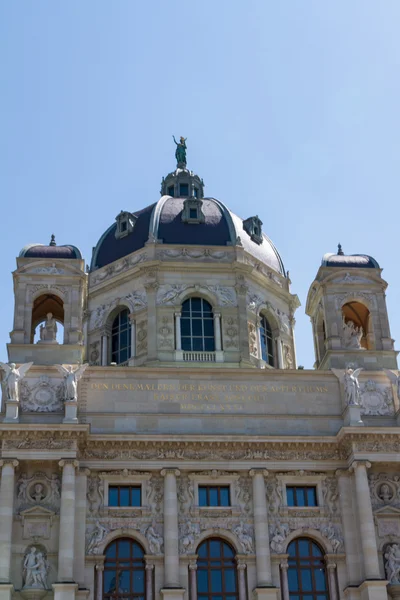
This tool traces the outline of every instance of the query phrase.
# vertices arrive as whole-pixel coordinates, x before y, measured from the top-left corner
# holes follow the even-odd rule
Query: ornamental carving
[[[64,440],[62,439],[58,440],[52,437],[46,438],[39,438],[39,439],[28,437],[23,438],[25,439],[9,440],[5,440],[3,443],[3,450],[15,450],[19,449],[30,450],[71,450],[75,449],[76,442],[73,440]]]
[[[96,474],[90,475],[87,479],[87,494],[88,508],[89,514],[94,516],[99,514],[100,510],[104,507],[104,485],[103,481],[97,473]]]
[[[379,508],[386,505],[390,505],[397,508],[400,508],[400,475],[396,474],[382,473],[377,474],[375,473],[369,473],[369,483],[371,502],[374,509]]]
[[[159,287],[157,294],[157,304],[166,305],[173,305],[177,303],[179,295],[183,292],[190,288],[194,288],[194,285],[182,284],[166,284]]]
[[[20,387],[20,399],[22,412],[37,412],[41,413],[56,412],[63,412],[64,388],[64,381],[53,383],[47,375],[42,375],[36,383],[30,386],[26,379],[21,382]]]
[[[329,512],[329,513],[333,513],[337,512],[338,508],[337,504],[339,495],[338,490],[337,481],[337,477],[326,477],[322,482],[322,490],[324,507],[325,505]]]
[[[328,540],[332,548],[333,553],[337,553],[342,550],[344,546],[344,542],[340,524],[335,524],[331,521],[320,517],[307,517],[289,517],[284,524],[277,520],[269,526],[270,540],[270,545],[273,552],[280,554],[285,553],[285,541],[291,531],[314,529],[320,531],[321,535]]]
[[[37,472],[29,478],[26,473],[22,473],[17,482],[17,512],[19,513],[28,508],[35,506],[40,506],[48,509],[54,512],[58,512],[60,504],[60,496],[61,485],[60,478],[55,473],[49,478],[45,473]]]
[[[159,335],[159,339],[158,344],[160,348],[172,349],[174,345],[173,336],[173,329],[171,325],[170,319],[165,315],[162,319],[162,326],[158,329]]]
[[[145,292],[135,290],[123,296],[116,298],[110,302],[99,306],[92,310],[89,325],[89,330],[95,330],[104,327],[106,318],[111,310],[121,305],[127,305],[132,313],[141,310],[147,306],[147,297]]]
[[[335,304],[337,310],[341,310],[342,306],[347,303],[355,299],[360,299],[365,301],[368,305],[372,307],[376,307],[376,299],[374,295],[368,293],[362,292],[347,292],[349,293],[335,295]]]
[[[387,386],[381,386],[372,380],[369,379],[366,383],[360,386],[360,396],[361,414],[374,416],[379,415],[390,415],[394,414],[394,406],[392,392],[391,388]]]
[[[137,353],[138,355],[145,354],[147,351],[147,321],[141,321],[137,326],[137,342],[138,340],[137,349]]]
[[[241,511],[244,515],[248,515],[251,510],[251,495],[252,485],[249,477],[240,476],[235,482],[236,499],[240,507]]]
[[[231,287],[226,287],[218,285],[209,285],[204,287],[209,290],[213,294],[217,297],[220,306],[236,306],[236,296],[235,289]]]
[[[398,543],[394,543],[387,546],[384,553],[385,561],[384,565],[385,567],[386,578],[391,585],[400,585],[400,547]]]
[[[169,258],[174,259],[193,260],[202,260],[200,259],[209,260],[215,260],[219,261],[228,258],[227,252],[223,251],[214,251],[210,249],[204,249],[182,248],[173,249],[161,250],[157,252],[157,257],[161,259]]]
[[[94,272],[91,278],[91,284],[94,285],[124,271],[128,270],[130,268],[135,266],[144,261],[148,259],[146,251],[143,253],[124,258],[118,262],[113,265],[109,265],[103,269]]]
[[[283,496],[282,487],[279,481],[276,476],[272,476],[267,478],[265,487],[266,491],[266,496],[268,509],[270,514],[276,514],[279,510],[280,507],[284,504],[283,500]]]
[[[241,544],[243,553],[246,554],[253,554],[254,550],[252,532],[249,526],[245,525],[242,520],[238,525],[233,528],[233,532],[238,538]]]
[[[160,515],[162,511],[163,495],[163,481],[161,477],[154,474],[148,481],[147,486],[147,504],[151,509],[152,513],[155,515]]]
[[[181,554],[194,554],[196,541],[199,537],[201,533],[200,526],[198,523],[193,523],[192,521],[188,521],[179,525],[179,546]]]
[[[225,337],[224,346],[226,349],[231,348],[237,348],[238,344],[238,323],[237,319],[230,317],[224,320],[225,327],[224,330]]]
[[[48,588],[47,576],[50,569],[50,565],[47,559],[46,549],[40,545],[33,546],[29,546],[25,551],[23,563],[23,590],[30,590],[29,597],[35,598],[33,592],[35,590],[47,590]],[[24,592],[20,593],[24,598]],[[42,597],[42,593],[40,595],[36,597]]]
[[[294,367],[294,362],[290,346],[286,344],[283,344],[283,352],[284,368],[287,369],[293,369]]]
[[[255,324],[249,321],[248,324],[248,330],[249,348],[250,354],[256,357],[258,356],[258,355],[257,332]]]
[[[121,530],[125,533],[129,533],[130,529],[138,531],[148,539],[150,554],[160,555],[163,551],[164,539],[159,531],[159,527],[154,521],[151,523],[144,519],[120,518],[115,519],[107,518],[108,519],[96,520],[95,525],[86,529],[86,555],[96,555],[100,553],[102,544],[109,533],[116,530]]]
[[[190,514],[191,510],[194,505],[194,487],[192,482],[190,478],[186,476],[181,476],[179,480],[178,487],[178,500],[180,507],[180,514],[185,515]]]
[[[95,366],[99,366],[100,352],[100,341],[98,340],[91,343],[89,349],[89,353],[90,365]]]

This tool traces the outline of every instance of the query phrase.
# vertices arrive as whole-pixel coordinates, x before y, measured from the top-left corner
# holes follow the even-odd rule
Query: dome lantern
[[[187,169],[186,156],[186,138],[181,137],[179,144],[173,136],[177,148],[175,154],[177,162],[176,170],[168,174],[161,182],[161,196],[167,196],[185,198],[204,198],[204,182],[200,177]]]

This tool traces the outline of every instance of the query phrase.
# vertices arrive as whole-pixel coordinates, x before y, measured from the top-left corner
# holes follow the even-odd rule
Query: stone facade
[[[106,232],[97,245],[89,274],[77,253],[61,251],[53,244],[21,252],[14,275],[15,313],[8,353],[11,366],[3,365],[2,390],[0,517],[0,600],[19,599],[102,600],[107,570],[106,551],[114,540],[133,538],[144,551],[143,599],[196,600],[198,593],[198,550],[203,541],[217,538],[226,541],[234,551],[237,600],[289,600],[292,541],[312,539],[321,551],[326,583],[325,599],[384,600],[400,593],[399,379],[379,266],[347,257],[346,266],[325,259],[309,292],[306,309],[312,320],[316,352],[316,370],[297,369],[294,335],[294,312],[300,305],[272,243],[261,232],[261,220],[251,216],[251,237],[236,216],[215,199],[201,201],[201,217],[188,212],[184,227],[204,227],[217,213],[226,220],[227,242],[210,244],[206,228],[202,244],[162,237],[163,208],[191,211],[197,202],[176,209],[175,200],[164,195],[151,211],[142,245],[131,252],[119,252],[130,236],[139,235],[140,216],[126,211],[117,216],[117,229]],[[182,304],[190,298],[203,298],[212,308],[213,349],[185,349]],[[127,359],[114,365],[116,326],[116,317],[126,308],[129,313]],[[203,180],[183,169],[163,180],[163,195],[172,186],[176,197],[180,183],[202,192]],[[140,488],[141,502],[126,507],[111,502],[111,489]],[[218,506],[205,504],[200,497],[206,488],[225,488],[230,501]],[[316,498],[310,505],[288,502],[290,489],[311,488]],[[45,316],[48,309],[63,329],[63,338],[57,340]],[[34,330],[40,322],[48,334],[34,344]],[[103,244],[116,244],[107,263]],[[307,598],[321,600],[314,589]]]

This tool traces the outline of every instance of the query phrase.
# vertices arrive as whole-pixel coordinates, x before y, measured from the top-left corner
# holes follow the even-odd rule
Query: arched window
[[[212,307],[207,301],[202,298],[190,298],[182,303],[181,324],[181,342],[182,350],[187,351],[215,351],[214,323]]]
[[[142,600],[146,598],[145,579],[145,567],[144,552],[141,546],[134,540],[127,538],[121,538],[110,543],[105,552],[105,557],[103,579],[103,600],[116,600],[122,597],[126,600]]]
[[[366,306],[357,301],[350,301],[343,305],[342,310],[342,316],[343,326],[342,337],[345,348],[362,348],[370,350],[374,349],[371,319],[370,312]]]
[[[131,326],[128,309],[123,309],[117,314],[112,323],[111,338],[111,361],[120,364],[128,361],[131,356]]]
[[[260,325],[260,333],[261,353],[261,357],[268,365],[274,366],[274,342],[272,334],[272,330],[269,322],[265,316],[261,314]]]
[[[224,540],[212,538],[204,541],[199,547],[197,551],[198,556],[197,563],[197,594],[198,600],[238,600],[238,591],[235,552]]]
[[[306,538],[300,538],[292,541],[288,547],[288,574],[289,594],[290,600],[329,600],[329,596],[324,557],[321,549],[313,540]]]

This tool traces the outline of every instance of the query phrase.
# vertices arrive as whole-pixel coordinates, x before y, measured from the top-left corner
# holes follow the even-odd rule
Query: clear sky
[[[205,179],[206,195],[217,197],[243,218],[257,214],[280,252],[302,305],[297,312],[296,334],[298,362],[310,369],[314,362],[311,325],[304,311],[307,293],[325,252],[335,252],[339,241],[346,253],[365,253],[374,256],[384,269],[383,276],[389,283],[387,299],[392,336],[400,342],[399,280],[400,96],[400,2],[396,0],[332,0],[191,0],[69,0],[1,1],[0,6],[0,48],[1,60],[0,129],[1,265],[0,359],[4,360],[13,318],[12,273],[19,250],[29,242],[48,243],[53,232],[59,244],[77,244],[89,264],[92,247],[121,209],[134,211],[158,200],[161,178],[175,167],[173,135],[188,137],[188,166]]]

